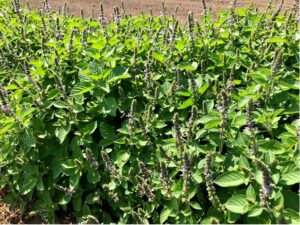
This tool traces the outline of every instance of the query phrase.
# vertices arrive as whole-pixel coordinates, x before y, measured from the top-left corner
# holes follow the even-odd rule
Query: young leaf
[[[55,130],[55,135],[59,140],[60,144],[62,144],[67,136],[71,129],[71,124],[68,124],[68,125],[58,128]]]
[[[184,109],[192,105],[193,105],[193,100],[194,99],[190,98],[186,100],[177,108],[180,109]]]
[[[229,199],[227,201],[225,204],[225,207],[230,211],[235,213],[244,214],[249,211],[249,204],[246,198],[246,195],[238,194],[233,196]]]
[[[160,223],[163,224],[168,218],[172,211],[170,208],[166,208],[166,206],[162,211],[160,215]]]
[[[115,131],[113,127],[113,126],[110,125],[110,124],[103,122],[101,122],[100,125],[100,132],[103,138],[112,140],[115,136]]]
[[[37,179],[33,177],[29,176],[31,177],[27,177],[24,182],[21,188],[23,196],[24,195],[25,195],[29,193],[36,185]]]
[[[223,187],[229,187],[238,186],[244,183],[244,175],[238,172],[233,171],[229,171],[222,174],[215,179],[215,183],[220,186]]]
[[[80,129],[80,132],[84,135],[89,135],[91,134],[96,130],[97,126],[97,121],[92,121],[94,122],[91,122],[88,124],[82,127],[82,129]]]
[[[87,92],[88,92],[94,88],[94,87],[91,82],[83,82],[76,84],[73,88],[71,92],[71,94],[72,96],[81,95]]]

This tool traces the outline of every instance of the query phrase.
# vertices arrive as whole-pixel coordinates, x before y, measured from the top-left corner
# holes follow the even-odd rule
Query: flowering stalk
[[[33,100],[37,107],[39,107],[41,110],[42,106],[41,104],[40,101],[35,100],[35,96],[28,90],[21,86],[18,82],[19,81],[13,80],[12,79],[12,83],[13,83],[21,90],[23,91],[21,92],[28,94]]]
[[[102,150],[101,152],[101,156],[104,162],[105,168],[108,173],[109,171],[110,176],[115,179],[118,179],[119,181],[120,177],[119,174],[116,168],[113,164],[111,160],[105,150]]]
[[[82,33],[81,44],[83,47],[87,41],[88,35],[90,31],[90,28],[85,28]]]
[[[201,114],[206,115],[208,114],[207,100],[203,100],[202,105],[202,109],[203,113]]]
[[[276,49],[275,52],[273,59],[271,68],[272,74],[272,75],[276,75],[277,71],[278,73],[279,66],[280,66],[282,61],[283,51],[281,50]]]
[[[80,9],[81,20],[82,19],[84,18],[84,13],[83,9]]]
[[[99,20],[102,25],[105,25],[106,21],[106,18],[104,14],[104,9],[102,3],[100,5],[100,13]]]
[[[67,188],[62,186],[55,183],[53,185],[54,188],[65,193],[65,194],[70,195],[75,194],[75,190],[71,190]]]
[[[63,15],[65,16],[69,14],[68,11],[69,10],[67,6],[67,4],[65,1],[63,8]]]
[[[237,5],[237,0],[232,0],[230,7],[230,14],[228,19],[229,21],[229,26],[232,27],[233,27],[233,26],[235,22],[235,12]]]
[[[121,5],[122,12],[122,16],[123,18],[127,18],[125,7],[124,1],[122,0]]]
[[[70,104],[68,100],[68,97],[66,92],[65,87],[62,82],[60,78],[61,76],[61,68],[60,68],[58,52],[56,50],[55,52],[56,56],[54,61],[55,61],[56,68],[59,72],[60,77],[55,74],[54,73],[54,78],[55,82],[58,87],[58,89],[62,96],[67,106],[69,113],[70,113],[74,123],[75,123],[76,126],[78,126],[78,121],[77,121],[75,113],[74,113]]]
[[[251,144],[251,154],[256,157],[258,156],[258,146],[256,140],[254,125],[253,116],[252,117],[253,109],[253,99],[250,99],[248,103],[247,110],[247,128],[250,132],[250,139],[252,143]]]
[[[198,86],[193,75],[192,74],[187,72],[188,78],[189,78],[188,80],[188,84],[189,88],[192,92],[193,102],[194,106],[197,102],[197,96]]]
[[[189,182],[192,174],[191,169],[191,160],[187,153],[185,151],[184,156],[184,164],[181,170],[183,177],[183,191],[184,201],[188,201],[189,199]]]
[[[270,197],[274,187],[275,187],[275,185],[272,178],[271,171],[267,165],[258,158],[254,157],[253,160],[257,168],[262,171],[263,184],[260,190],[260,202],[261,206],[265,208],[270,214],[272,210],[270,207]]]
[[[131,214],[137,225],[138,224],[144,224],[145,222],[144,221],[137,212],[133,211],[132,210]]]
[[[166,186],[168,196],[170,197],[172,196],[171,189],[171,180],[168,173],[167,167],[164,161],[161,161],[159,165],[159,168],[160,176],[159,176],[164,186],[165,188]]]
[[[41,16],[43,27],[43,32],[44,30],[47,34],[48,33],[48,29],[46,24],[44,16]]]
[[[174,20],[173,24],[172,25],[172,29],[170,41],[170,45],[173,46],[174,42],[175,42],[176,34],[178,27],[178,20]]]
[[[195,121],[197,116],[198,110],[197,106],[193,105],[191,111],[191,115],[188,122],[188,130],[187,139],[190,140],[191,140],[193,136],[193,132]]]
[[[212,204],[217,210],[225,212],[225,208],[223,204],[221,203],[219,198],[216,193],[216,190],[214,186],[214,180],[212,170],[213,157],[213,153],[210,152],[206,154],[205,161],[204,173],[206,184],[206,189],[208,193],[209,199]]]
[[[138,160],[137,160],[140,170],[139,174],[142,174],[140,175],[136,175],[136,179],[138,180],[137,190],[138,189],[142,196],[145,195],[151,202],[155,197],[154,193],[154,189],[151,189],[151,183],[152,171],[147,168],[146,166],[142,161]]]
[[[205,24],[207,24],[207,8],[205,0],[200,0],[202,1],[203,13],[205,21]]]
[[[12,109],[6,100],[7,94],[7,93],[4,89],[2,85],[0,83],[0,93],[1,109],[0,107],[1,112],[7,116],[13,116],[15,119],[16,121],[15,115]]]
[[[162,4],[162,9],[160,13],[161,16],[164,17],[166,16],[166,7],[163,1]]]
[[[45,12],[49,13],[50,11],[50,6],[48,0],[43,0],[43,8],[44,12]]]
[[[121,16],[119,10],[119,8],[117,7],[115,8],[114,9],[114,18],[113,18],[115,23],[117,24],[117,33],[118,33],[120,28]]]
[[[59,17],[57,17],[56,22],[56,40],[58,41],[62,39],[63,37],[60,25],[60,22]]]
[[[292,9],[292,14],[296,15],[299,11],[299,7],[300,1],[298,0],[294,0],[294,3]]]
[[[152,171],[146,167],[146,166],[143,162],[138,159],[137,160],[140,171],[139,173],[143,175],[145,177],[151,177],[152,175]]]
[[[229,79],[227,81],[225,89],[226,93],[228,93],[228,96],[231,97],[235,86],[234,81],[235,69],[235,65],[233,65],[233,66],[230,73]]]
[[[184,166],[183,158],[184,154],[184,148],[182,140],[182,136],[180,131],[179,122],[179,114],[177,113],[175,113],[173,119],[174,128],[176,143],[176,147],[179,152],[180,157],[181,161],[181,166]]]
[[[173,158],[169,157],[161,145],[159,145],[160,155],[166,159],[167,161],[171,162],[172,161],[177,167],[178,165],[178,164]]]
[[[38,94],[40,98],[41,101],[43,98],[41,94],[42,92],[42,88],[40,84],[34,80],[30,74],[29,69],[29,65],[27,61],[25,61],[24,64],[23,68],[24,70],[24,74],[28,81],[35,87],[36,91]]]
[[[91,149],[88,148],[84,151],[86,151],[86,155],[88,160],[89,160],[90,164],[90,166],[96,168],[96,170],[99,166],[99,165],[93,154],[93,151],[92,153]]]
[[[150,49],[148,55],[148,56],[145,69],[145,78],[146,82],[147,94],[149,98],[151,94],[152,84],[153,86],[151,79],[151,75],[150,68],[151,64],[150,59],[152,51]]]
[[[221,100],[218,106],[217,106],[221,114],[222,118],[221,122],[220,143],[219,148],[219,152],[222,153],[223,148],[226,137],[225,137],[228,120],[228,99],[227,94],[223,91],[221,94]],[[220,104],[221,102],[221,105],[219,105]]]
[[[191,41],[192,45],[194,45],[194,30],[195,24],[193,14],[193,12],[189,12],[188,17],[188,22],[189,34],[189,38]]]
[[[71,33],[68,45],[68,51],[69,57],[71,52],[71,51],[73,44],[74,36],[75,38],[76,29],[77,28],[73,27]]]
[[[281,0],[279,5],[276,11],[273,13],[271,21],[273,24],[274,25],[276,24],[274,22],[281,11],[283,6],[284,0]]]
[[[135,132],[135,123],[134,118],[136,110],[136,106],[137,102],[135,99],[133,99],[131,105],[131,107],[129,115],[129,122],[130,132],[130,136],[133,136]]]

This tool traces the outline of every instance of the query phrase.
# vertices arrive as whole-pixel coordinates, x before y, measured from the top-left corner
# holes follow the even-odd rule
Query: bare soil
[[[22,224],[24,223],[23,219],[21,215],[20,210],[18,207],[14,208],[4,203],[3,202],[3,197],[8,194],[7,190],[5,189],[4,189],[0,191],[0,224],[18,224],[16,223]]]
[[[99,10],[101,1],[107,18],[111,18],[114,7],[118,6],[120,9],[122,4],[122,0],[64,0],[66,1],[58,0],[48,0],[51,10],[58,11],[59,7],[63,8],[64,2],[66,2],[71,15],[79,16],[82,8],[85,17],[99,17]],[[174,12],[177,5],[178,7],[178,11],[177,15],[180,22],[183,24],[187,21],[187,16],[189,11],[193,11],[195,18],[199,18],[202,13],[202,5],[201,0],[165,0],[163,1],[167,9],[167,15],[171,16]],[[160,15],[162,8],[162,0],[123,0],[125,8],[126,14],[130,14],[135,15],[141,13],[142,11],[146,14],[150,14],[150,8],[154,15]],[[206,0],[207,7],[211,9],[214,15],[217,12],[221,10],[227,10],[232,0]],[[237,7],[242,7],[252,2],[261,10],[265,9],[267,7],[269,0],[237,0]],[[41,0],[20,0],[24,3],[28,2],[32,7],[39,8],[41,7]],[[290,8],[293,6],[294,0],[284,0],[284,8]],[[281,0],[275,0],[274,3],[279,3]]]

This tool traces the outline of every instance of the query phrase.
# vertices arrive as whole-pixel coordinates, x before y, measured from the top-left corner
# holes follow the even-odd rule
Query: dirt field
[[[106,13],[106,17],[110,18],[113,12],[113,8],[117,6],[121,6],[121,0],[54,0],[48,0],[51,10],[58,10],[59,6],[63,6],[64,2],[66,2],[69,8],[70,14],[75,15],[80,15],[80,10],[83,9],[84,15],[88,17],[94,16],[95,17],[99,17],[99,2],[102,2]],[[202,12],[202,5],[201,0],[164,0],[165,5],[167,8],[167,14],[171,16],[177,6],[179,7],[178,14],[178,18],[181,23],[185,23],[187,19],[187,15],[189,11],[193,11],[196,18],[200,16]],[[149,14],[151,8],[154,15],[159,15],[162,8],[162,0],[124,0],[125,9],[127,14],[131,14],[135,15],[143,11],[144,13]],[[232,0],[206,0],[207,5],[214,13],[220,10],[226,10]],[[262,10],[268,5],[269,0],[253,0],[253,1],[258,8]],[[41,7],[41,0],[20,0],[24,3],[28,2],[31,6],[36,7]],[[293,4],[294,0],[284,0],[284,8],[291,8]],[[238,7],[244,6],[252,0],[239,0],[238,1]],[[280,0],[275,0],[275,2],[280,2]]]

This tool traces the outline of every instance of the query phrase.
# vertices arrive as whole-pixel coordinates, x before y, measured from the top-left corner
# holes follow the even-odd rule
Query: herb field
[[[172,17],[164,16],[164,5],[160,17],[141,15],[133,17],[124,14],[122,8],[114,8],[114,22],[107,23],[103,7],[99,6],[99,19],[67,16],[64,7],[59,14],[51,13],[45,0],[43,10],[35,11],[20,5],[18,0],[2,0],[0,6],[0,187],[9,193],[3,198],[6,203],[20,207],[22,212],[41,217],[45,222],[54,223],[63,215],[69,215],[77,223],[191,223],[260,223],[299,223],[299,169],[300,165],[299,146],[300,125],[299,114],[299,47],[298,0],[293,8],[283,11],[282,2],[274,7],[272,0],[265,12],[259,11],[252,5],[237,10],[235,0],[227,11],[218,13],[217,19],[213,20],[210,12],[202,0],[203,16],[196,20],[191,12],[186,27],[181,26],[176,19],[176,11]]]

